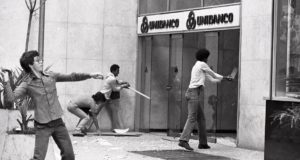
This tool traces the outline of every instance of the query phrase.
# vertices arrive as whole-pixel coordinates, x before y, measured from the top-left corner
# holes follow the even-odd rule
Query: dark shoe
[[[180,140],[178,145],[181,147],[185,148],[186,150],[193,151],[193,148],[191,148],[187,141],[184,141]]]
[[[206,144],[199,144],[198,147],[200,149],[210,149],[210,146]]]
[[[83,135],[87,135],[87,133],[88,129],[84,127],[84,128],[81,129],[81,133],[85,134]]]
[[[74,133],[71,135],[79,137],[84,137],[85,135],[85,133],[80,130],[75,129]]]

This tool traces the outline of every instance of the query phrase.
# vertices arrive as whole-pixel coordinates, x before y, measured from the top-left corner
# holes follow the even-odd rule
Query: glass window
[[[275,20],[276,25],[275,36],[275,44],[276,48],[275,65],[276,69],[275,70],[275,96],[280,97],[293,97],[300,98],[300,2],[296,3],[296,0],[290,0],[284,1],[278,0],[277,4]]]
[[[178,10],[182,9],[195,8],[203,6],[203,0],[170,0],[170,10]]]
[[[140,0],[139,3],[139,14],[151,13],[167,11],[168,9],[168,5],[167,7],[168,0]]]
[[[204,6],[208,6],[219,5],[233,3],[239,2],[242,0],[204,0]]]
[[[196,8],[204,6],[210,6],[226,4],[233,3],[241,2],[241,0],[139,0],[139,14],[143,14],[152,13],[169,11],[187,9],[192,8]]]

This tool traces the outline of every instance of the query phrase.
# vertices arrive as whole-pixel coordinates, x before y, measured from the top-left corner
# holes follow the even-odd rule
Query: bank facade
[[[228,75],[232,73],[233,68],[238,68],[238,74],[233,82],[223,82],[217,85],[207,82],[205,92],[205,105],[204,109],[206,116],[207,130],[210,136],[218,139],[218,133],[231,133],[236,139],[236,143],[238,147],[260,150],[264,150],[266,142],[277,136],[269,129],[277,121],[273,114],[281,110],[273,108],[279,105],[295,106],[299,100],[297,77],[299,72],[298,47],[298,20],[299,4],[292,0],[286,1],[269,0],[263,1],[256,0],[252,1],[243,0],[213,1],[206,0],[198,1],[191,0],[185,1],[154,1],[140,0],[137,29],[138,37],[138,68],[137,72],[140,77],[137,82],[137,86],[145,93],[151,96],[151,101],[137,97],[136,106],[135,127],[144,130],[167,130],[169,135],[180,132],[183,128],[187,115],[187,103],[184,98],[184,94],[189,82],[190,71],[195,61],[194,54],[198,48],[207,48],[211,53],[208,63],[213,70],[223,75]]]

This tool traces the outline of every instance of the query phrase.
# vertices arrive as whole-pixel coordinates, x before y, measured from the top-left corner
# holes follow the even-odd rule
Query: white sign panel
[[[185,11],[173,13],[160,14],[156,15],[142,16],[138,17],[138,33],[139,35],[159,33],[170,32],[176,32],[189,31],[200,30],[219,29],[224,28],[239,27],[240,23],[240,5],[234,5],[232,6],[227,6],[215,8],[210,8],[194,10]]]

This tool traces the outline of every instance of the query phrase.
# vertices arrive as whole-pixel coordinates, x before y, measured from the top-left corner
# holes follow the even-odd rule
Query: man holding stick
[[[100,92],[104,94],[106,99],[108,100],[106,103],[108,109],[111,110],[111,115],[113,132],[116,129],[124,129],[124,125],[122,119],[121,121],[120,108],[120,92],[123,88],[127,88],[130,87],[129,83],[117,79],[117,77],[119,74],[120,67],[116,64],[113,64],[110,68],[110,72],[105,78],[105,80],[103,88]]]

